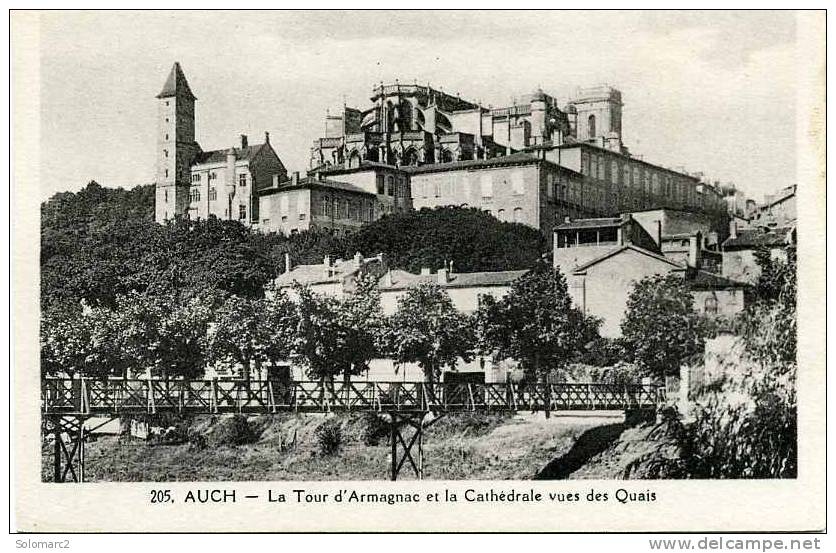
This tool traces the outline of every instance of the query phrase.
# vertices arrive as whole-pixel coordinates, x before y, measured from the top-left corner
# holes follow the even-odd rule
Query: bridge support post
[[[85,417],[65,417],[57,416],[50,419],[54,438],[53,451],[53,482],[60,483],[71,481],[80,483],[84,481],[85,455],[85,441],[88,436],[84,425]],[[63,440],[66,434],[68,441]]]
[[[390,438],[391,456],[390,479],[393,481],[397,480],[404,466],[408,462],[417,479],[421,480],[423,476],[423,436],[425,428],[424,419],[426,412],[408,413],[390,412],[391,421],[390,428]],[[413,431],[411,434],[403,431],[411,427]]]

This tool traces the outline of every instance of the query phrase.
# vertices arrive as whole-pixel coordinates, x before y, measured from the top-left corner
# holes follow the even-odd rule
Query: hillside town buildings
[[[344,108],[341,114],[326,116],[325,136],[315,141],[307,178],[290,176],[266,133],[262,144],[251,144],[245,134],[230,146],[205,152],[195,138],[195,97],[179,64],[175,63],[159,95],[156,185],[156,221],[163,222],[176,216],[233,220],[264,231],[290,233],[319,228],[338,233],[349,232],[388,213],[418,208],[456,205],[481,209],[504,221],[521,223],[539,229],[550,238],[552,227],[566,217],[577,218],[611,216],[644,209],[674,208],[721,217],[726,214],[726,203],[715,188],[686,173],[661,167],[632,156],[622,141],[622,93],[609,86],[582,89],[564,106],[542,89],[521,97],[509,106],[493,108],[423,85],[382,84],[374,88],[369,109]],[[724,239],[727,226],[724,222],[718,231]]]
[[[701,175],[663,167],[633,155],[622,141],[622,94],[610,85],[579,90],[565,105],[539,89],[503,107],[486,106],[426,85],[382,84],[373,88],[370,107],[359,109],[344,106],[340,114],[326,116],[325,135],[315,140],[307,173],[288,172],[266,133],[262,144],[250,144],[245,135],[228,147],[205,152],[195,138],[195,97],[179,64],[174,65],[158,97],[156,217],[160,223],[177,216],[234,220],[261,231],[291,234],[312,229],[347,234],[385,215],[414,209],[453,206],[481,209],[502,221],[535,227],[551,240],[553,262],[566,276],[574,305],[585,313],[603,319],[602,335],[617,337],[630,290],[637,279],[656,274],[680,275],[694,296],[696,311],[710,315],[732,315],[744,308],[746,287],[755,280],[754,251],[766,245],[779,253],[794,242],[794,186],[784,190],[756,211],[742,194],[707,183]],[[384,312],[395,312],[398,298],[417,283],[433,281],[446,290],[461,312],[474,312],[485,293],[499,299],[525,271],[459,274],[450,267],[427,268],[418,275],[387,266],[383,257],[365,258],[359,254],[348,260],[325,259],[321,264],[292,265],[274,281],[274,288],[291,292],[297,283],[336,297],[352,293],[356,275],[374,265]],[[506,379],[508,366],[494,366],[489,359],[479,359],[459,369],[486,373],[488,381]],[[411,378],[410,369],[380,359],[367,377]]]

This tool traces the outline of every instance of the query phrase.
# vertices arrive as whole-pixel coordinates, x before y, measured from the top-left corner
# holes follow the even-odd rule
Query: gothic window
[[[247,185],[247,178],[246,174],[242,174],[240,175],[239,176],[239,186],[244,187]]]
[[[169,176],[169,170],[167,169],[165,169],[164,175],[165,173],[165,178],[168,178]]]
[[[165,203],[166,202],[168,202],[168,192],[167,188],[164,192]]]
[[[246,205],[240,205],[239,208],[239,220],[245,220],[247,216],[247,209]]]
[[[164,157],[168,158],[168,150],[166,149],[164,149]]]
[[[212,201],[216,201],[217,199],[217,192],[216,190],[213,186],[209,191],[209,200]]]
[[[387,195],[392,196],[394,196],[394,179],[392,176],[388,176],[386,185],[387,183],[386,189]]]
[[[588,132],[589,138],[595,138],[596,134],[596,120],[595,115],[590,115],[588,119]]]
[[[200,200],[200,191],[198,188],[194,188],[190,190],[190,194],[189,196],[190,202],[199,202]]]
[[[384,195],[385,193],[384,182],[384,176],[382,175],[377,175],[377,194],[380,195]]]

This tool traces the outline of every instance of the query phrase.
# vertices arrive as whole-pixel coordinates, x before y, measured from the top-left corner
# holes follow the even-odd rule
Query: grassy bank
[[[382,431],[375,446],[370,444],[368,420],[356,415],[275,415],[250,417],[245,428],[252,443],[232,445],[240,428],[231,429],[231,417],[202,417],[183,423],[192,440],[171,445],[157,444],[124,437],[108,436],[89,443],[86,450],[86,480],[93,482],[126,481],[223,481],[250,480],[377,480],[387,478],[390,463],[388,439]],[[575,417],[544,419],[542,415],[509,417],[496,415],[458,414],[444,417],[429,428],[424,441],[424,479],[532,479],[551,462],[566,455],[584,433],[607,422],[600,419]],[[317,429],[327,424],[340,426],[341,443],[335,454],[324,454]],[[43,462],[44,480],[50,480],[51,461],[50,450],[46,447]],[[403,470],[402,478],[410,478],[412,474]]]

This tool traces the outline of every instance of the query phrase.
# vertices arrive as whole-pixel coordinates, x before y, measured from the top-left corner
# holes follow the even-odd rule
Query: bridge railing
[[[493,411],[544,410],[548,404],[550,410],[612,410],[658,406],[664,398],[664,386],[641,384],[620,385],[596,383],[488,383],[466,384],[461,383],[304,381],[286,382],[271,380],[135,380],[113,379],[108,380],[47,378],[42,381],[42,412],[46,414],[151,414],[159,412],[202,413],[252,413],[356,411]]]

